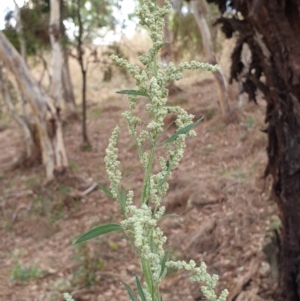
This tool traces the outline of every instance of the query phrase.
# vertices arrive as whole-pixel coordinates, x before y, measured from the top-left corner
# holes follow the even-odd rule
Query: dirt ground
[[[96,225],[120,220],[119,207],[98,188],[82,198],[78,195],[94,182],[108,186],[103,160],[110,135],[115,123],[126,126],[119,116],[126,107],[126,99],[95,85],[93,95],[89,95],[88,128],[92,150],[81,150],[81,129],[79,120],[67,123],[64,128],[65,139],[70,165],[69,175],[54,183],[45,184],[43,166],[10,170],[11,165],[20,153],[20,134],[15,123],[6,121],[0,132],[0,274],[0,301],[11,301],[62,300],[62,292],[70,292],[76,301],[120,301],[129,299],[120,280],[132,285],[134,274],[140,274],[140,268],[123,234],[113,233],[80,245],[72,245],[74,239]],[[177,85],[183,90],[170,98],[170,103],[180,105],[197,117],[204,116],[204,121],[196,128],[197,137],[188,140],[184,158],[172,176],[168,195],[163,201],[168,213],[176,213],[180,217],[162,220],[161,226],[168,238],[172,259],[193,259],[198,263],[205,261],[209,271],[220,276],[218,290],[226,288],[230,291],[229,300],[252,301],[273,300],[276,292],[276,267],[269,255],[265,256],[263,251],[278,224],[276,207],[270,199],[270,179],[264,180],[263,174],[266,163],[266,135],[261,131],[264,127],[264,102],[260,99],[258,104],[246,103],[237,113],[238,119],[227,126],[220,117],[216,102],[216,89],[214,81],[207,74],[192,80],[182,81]],[[185,274],[170,271],[161,286],[164,301],[189,300],[203,300],[199,286],[188,282]],[[142,178],[133,144],[125,129],[119,139],[120,159],[127,189],[140,189]],[[96,99],[96,95],[100,95],[102,99]]]

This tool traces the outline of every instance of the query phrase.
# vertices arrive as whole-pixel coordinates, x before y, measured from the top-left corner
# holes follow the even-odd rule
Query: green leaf
[[[83,235],[77,240],[76,240],[75,244],[78,243],[89,240],[96,237],[100,236],[107,233],[115,231],[119,231],[123,229],[120,225],[116,224],[106,224],[97,227],[89,231]]]
[[[162,220],[168,218],[179,218],[179,215],[178,215],[174,213],[170,213],[172,214],[167,214],[162,216],[160,220]]]
[[[188,132],[196,126],[202,121],[203,117],[200,118],[200,119],[193,123],[181,129],[175,133],[163,143],[166,144],[167,144],[172,142],[176,140],[179,136],[179,135],[188,133]]]
[[[168,170],[169,170],[171,166],[171,162],[173,158],[173,156],[170,156],[168,159],[167,163],[166,161],[166,166]]]
[[[160,180],[160,181],[157,186],[157,188],[159,188],[166,182],[168,175],[169,177],[169,172],[171,169],[171,164],[173,157],[174,156],[170,156],[168,159],[167,163],[166,161],[167,172],[165,174],[164,178]]]
[[[161,278],[164,273],[165,271],[165,266],[169,256],[169,250],[170,249],[166,250],[163,258],[161,262],[161,271],[160,276]]]
[[[150,96],[146,93],[139,90],[123,90],[115,92],[119,94],[131,95],[138,96],[142,96],[150,98]]]
[[[136,282],[138,291],[138,293],[142,301],[146,301],[146,296],[145,298],[144,292],[142,288],[142,286],[139,279],[137,275],[135,275]]]
[[[123,213],[125,213],[126,209],[125,211],[126,205],[127,195],[126,191],[122,185],[121,187],[121,198],[120,202],[121,208]]]
[[[138,300],[135,295],[133,291],[126,283],[121,281],[122,283],[125,287],[129,296],[132,301],[138,301]]]
[[[150,267],[148,261],[144,260],[146,259],[141,259],[142,267],[144,276],[149,290],[151,292],[153,288],[152,276],[150,271]]]
[[[113,196],[111,192],[106,188],[100,184],[98,184],[98,187],[108,196],[112,198],[113,198]]]

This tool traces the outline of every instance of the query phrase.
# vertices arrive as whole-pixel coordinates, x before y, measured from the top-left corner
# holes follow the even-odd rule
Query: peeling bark
[[[218,22],[222,24],[222,30],[230,38],[235,31],[239,34],[232,56],[231,79],[237,79],[243,72],[244,66],[241,60],[241,51],[244,43],[248,44],[252,54],[249,71],[244,74],[243,88],[252,100],[256,100],[256,93],[258,89],[263,92],[267,105],[266,117],[268,140],[267,150],[269,160],[265,175],[271,174],[273,179],[273,196],[278,206],[282,223],[280,258],[280,278],[284,294],[284,299],[288,301],[300,301],[300,295],[300,0],[267,1],[235,0],[229,3],[225,0],[208,0],[218,4],[223,15]],[[228,3],[235,12],[228,18],[225,11],[229,12]]]
[[[52,51],[51,72],[51,77],[50,94],[54,99],[57,105],[61,107],[65,106],[71,115],[76,115],[76,111],[75,100],[73,92],[73,87],[71,82],[69,69],[67,57],[61,44],[61,31],[60,27],[61,21],[61,11],[60,13],[61,0],[50,0],[50,16],[49,33]]]
[[[54,175],[62,172],[69,166],[63,141],[63,136],[61,123],[59,114],[60,110],[55,105],[52,99],[44,93],[30,72],[25,62],[20,55],[10,43],[4,35],[4,34],[0,32],[0,60],[3,61],[5,67],[10,70],[16,79],[20,90],[29,103],[34,119],[37,125],[41,146],[43,162],[45,166],[47,179],[49,180],[53,179]]]

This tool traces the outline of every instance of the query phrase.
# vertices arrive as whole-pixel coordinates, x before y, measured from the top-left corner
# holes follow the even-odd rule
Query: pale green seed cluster
[[[66,301],[75,301],[69,293],[64,293],[63,296],[65,300]]]
[[[182,261],[168,261],[166,264],[167,267],[178,269],[178,270],[183,269],[190,273],[190,278],[189,278],[191,282],[202,282],[206,284],[201,287],[201,291],[206,298],[211,301],[225,301],[228,294],[228,292],[226,289],[222,291],[218,298],[214,290],[216,286],[218,280],[218,276],[216,275],[211,276],[207,271],[206,263],[202,262],[200,266],[201,267],[197,267],[195,262],[191,259],[189,263]]]
[[[118,186],[121,180],[122,176],[121,172],[119,169],[120,162],[118,160],[118,149],[116,146],[119,133],[119,128],[120,127],[116,126],[109,141],[109,144],[106,150],[106,155],[104,160],[106,164],[106,170],[108,174],[111,184],[110,186],[112,195],[116,200],[118,197]]]
[[[133,237],[133,242],[137,252],[139,253],[140,257],[148,262],[151,268],[153,281],[158,284],[160,280],[161,266],[161,259],[164,255],[164,251],[163,246],[167,239],[161,230],[157,225],[157,221],[162,217],[165,211],[165,207],[161,207],[153,216],[151,208],[144,204],[139,208],[133,205],[128,205],[126,209],[127,216],[127,219],[121,222],[121,225],[126,232]]]

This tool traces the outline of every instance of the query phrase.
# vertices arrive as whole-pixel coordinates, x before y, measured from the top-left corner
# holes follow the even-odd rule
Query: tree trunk
[[[88,139],[86,121],[86,83],[87,67],[85,67],[84,60],[84,52],[82,46],[83,27],[80,9],[81,5],[81,0],[77,0],[77,16],[79,31],[79,33],[77,37],[77,56],[79,64],[81,69],[82,79],[82,134],[83,142],[84,146],[90,146],[89,140]]]
[[[300,2],[291,0],[273,1],[258,1],[246,0],[232,2],[230,7],[240,12],[229,17],[224,14],[220,19],[224,33],[230,38],[234,32],[239,32],[239,37],[232,58],[231,78],[236,79],[243,71],[243,66],[240,59],[243,43],[248,44],[252,54],[251,68],[245,76],[243,87],[250,97],[255,100],[256,89],[261,89],[267,102],[266,116],[268,139],[267,151],[269,160],[265,175],[271,174],[273,179],[273,195],[279,209],[282,223],[280,258],[280,275],[285,301],[300,301],[300,295]],[[227,0],[215,0],[222,13],[229,9]]]
[[[63,98],[65,102],[65,104],[71,116],[77,116],[75,101],[72,82],[71,80],[69,68],[68,58],[64,50],[64,59],[62,69],[62,84],[63,88],[62,92],[63,94]]]
[[[84,70],[82,70],[82,132],[83,142],[85,145],[89,145],[89,142],[87,134],[86,121],[86,71]]]
[[[67,57],[65,53],[61,44],[61,14],[60,12],[61,0],[50,0],[50,16],[49,33],[52,50],[51,77],[50,94],[54,99],[57,105],[65,106],[71,115],[76,115],[76,111],[75,100],[73,92],[73,87],[71,82],[69,69]]]
[[[203,48],[207,59],[210,64],[217,64],[216,58],[214,53],[212,40],[210,32],[205,16],[204,3],[201,3],[197,0],[192,0],[191,3],[195,19],[201,33]],[[217,87],[218,97],[218,101],[222,116],[226,121],[230,121],[232,117],[232,114],[230,110],[228,98],[228,89],[226,80],[221,70],[217,72],[213,72],[216,81]]]
[[[55,107],[53,101],[42,90],[30,72],[25,62],[19,54],[6,38],[3,33],[0,32],[0,60],[2,60],[6,68],[10,70],[16,78],[20,90],[27,100],[29,102],[33,116],[36,121],[41,145],[43,163],[46,169],[46,176],[48,180],[52,180],[56,173],[61,173],[67,168],[68,164],[63,138],[62,128],[59,113],[59,108]]]
[[[34,161],[33,155],[34,156],[35,156],[37,147],[36,147],[29,127],[25,121],[20,117],[16,111],[9,92],[8,90],[7,81],[3,73],[3,68],[4,67],[0,66],[0,87],[5,101],[9,111],[12,116],[18,124],[22,129],[24,133],[26,149],[26,160]]]
[[[52,51],[51,74],[51,79],[50,94],[54,99],[57,106],[61,106],[62,96],[62,79],[63,57],[63,53],[62,48],[60,42],[60,4],[61,0],[50,0],[50,16],[49,33]]]

